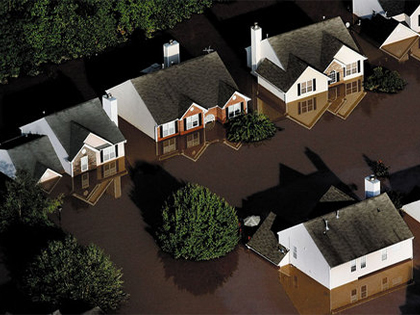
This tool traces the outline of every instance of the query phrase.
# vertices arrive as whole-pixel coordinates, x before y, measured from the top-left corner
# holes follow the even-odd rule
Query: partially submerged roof
[[[181,117],[193,102],[205,108],[210,108],[217,105],[223,106],[238,88],[236,84],[216,51],[169,67],[165,69],[141,76],[131,80],[133,85],[145,103],[150,112],[157,123],[161,124],[172,121]]]
[[[360,202],[339,210],[338,219],[336,211],[311,220],[304,223],[305,227],[328,263],[332,267],[345,263],[365,255],[408,239],[413,238],[413,235],[386,193],[380,195]],[[325,220],[329,221],[328,222],[329,231],[325,230]]]
[[[69,160],[72,160],[77,152],[83,145],[83,141],[87,136],[91,132],[100,137],[114,144],[124,141],[125,139],[118,127],[110,119],[103,109],[100,100],[97,98],[78,105],[55,113],[45,117],[46,120],[66,151],[69,155]]]
[[[64,173],[64,170],[56,154],[50,141],[47,136],[37,136],[29,135],[31,136],[19,138],[15,146],[12,142],[6,145],[7,146],[2,145],[1,148],[7,150],[8,153],[14,165],[16,170],[21,169],[25,170],[38,181],[48,168],[58,173]]]
[[[292,31],[268,38],[270,44],[286,71],[290,71],[289,67],[295,64],[289,64],[290,56],[294,55],[309,65],[321,72],[323,72],[328,65],[332,60],[331,59],[344,44],[358,53],[359,49],[342,21],[341,16],[330,19],[304,27]],[[326,55],[330,57],[325,58]]]

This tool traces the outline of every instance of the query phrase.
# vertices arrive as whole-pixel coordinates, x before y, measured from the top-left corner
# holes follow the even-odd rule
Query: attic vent
[[[336,213],[336,219],[339,219],[339,210],[337,210]]]
[[[329,229],[328,224],[328,220],[326,219],[324,219],[325,227],[325,231],[328,231]]]

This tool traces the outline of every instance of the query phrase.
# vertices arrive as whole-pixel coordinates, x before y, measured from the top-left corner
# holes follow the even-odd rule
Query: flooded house
[[[118,115],[157,142],[166,141],[166,145],[161,151],[173,151],[177,144],[175,140],[165,140],[188,134],[195,135],[186,140],[191,145],[195,143],[202,143],[201,135],[197,131],[206,127],[207,124],[214,122],[224,123],[229,119],[247,112],[250,99],[238,91],[238,88],[217,52],[209,53],[180,63],[179,43],[174,41],[164,44],[164,60],[163,69],[154,68],[148,73],[127,81],[106,91],[118,99],[119,105]]]
[[[26,169],[42,186],[49,193],[64,175],[70,182],[68,191],[59,191],[66,194],[71,194],[89,204],[94,205],[106,191],[116,197],[121,196],[121,176],[127,173],[125,165],[125,146],[126,140],[118,128],[118,118],[115,100],[105,94],[102,105],[99,99],[94,99],[46,116],[20,127],[22,136],[16,146],[12,142],[2,145],[1,154],[1,171],[12,178],[18,168]]]
[[[340,16],[285,33],[270,37],[262,38],[262,28],[256,23],[251,28],[251,46],[246,48],[247,56],[247,64],[251,69],[251,73],[257,77],[258,87],[258,105],[262,112],[269,112],[264,107],[274,107],[286,117],[310,129],[327,110],[345,120],[365,95],[363,90],[364,62],[367,58],[362,55]]]

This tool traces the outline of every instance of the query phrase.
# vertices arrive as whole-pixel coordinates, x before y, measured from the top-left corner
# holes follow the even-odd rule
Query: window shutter
[[[357,70],[359,74],[361,70],[361,68],[360,59],[359,61],[358,59],[357,64]]]
[[[313,79],[313,91],[316,91],[316,79]]]
[[[298,115],[302,114],[301,113],[301,102],[299,102],[298,105]]]
[[[102,164],[103,162],[103,150],[101,150],[100,153],[100,160]]]
[[[226,119],[229,119],[229,113],[228,108],[230,107],[226,107]]]
[[[198,121],[199,124],[197,125],[201,126],[202,124],[202,113],[199,113],[199,123]]]
[[[115,147],[115,156],[117,159],[118,155],[118,144],[116,144]]]
[[[315,111],[316,109],[316,96],[313,100],[313,105]]]
[[[336,72],[336,82],[339,82],[340,80],[340,73],[338,72]]]
[[[347,76],[346,75],[346,69],[347,68],[343,67],[343,77]]]
[[[245,103],[241,102],[241,113],[244,113],[244,104]]]
[[[187,120],[185,117],[184,122],[184,131],[188,130],[187,129]]]
[[[160,128],[160,138],[163,138],[163,126],[160,126],[159,130]]]
[[[179,133],[178,132],[178,128],[179,120],[178,120],[176,121],[175,122],[175,134]]]
[[[299,82],[297,86],[297,91],[299,97],[301,94],[301,86]]]

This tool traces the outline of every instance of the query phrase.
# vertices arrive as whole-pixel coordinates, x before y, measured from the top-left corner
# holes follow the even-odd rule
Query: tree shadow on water
[[[238,265],[239,254],[238,253],[239,249],[237,245],[236,249],[229,253],[225,256],[217,259],[206,261],[193,261],[182,259],[174,259],[169,254],[159,251],[158,255],[164,266],[166,280],[172,278],[177,287],[182,290],[186,290],[196,296],[213,293],[226,282],[232,276]]]
[[[406,303],[400,307],[401,314],[420,314],[420,271],[418,268],[414,268],[413,271],[413,279],[414,283],[411,285],[407,287],[406,294]]]
[[[161,210],[164,203],[167,199],[174,192],[186,184],[178,180],[170,174],[159,165],[149,163],[141,161],[137,161],[134,167],[130,168],[130,176],[133,183],[133,187],[130,193],[130,197],[141,211],[144,220],[148,225],[147,231],[153,236],[156,228],[159,224],[161,219]]]

